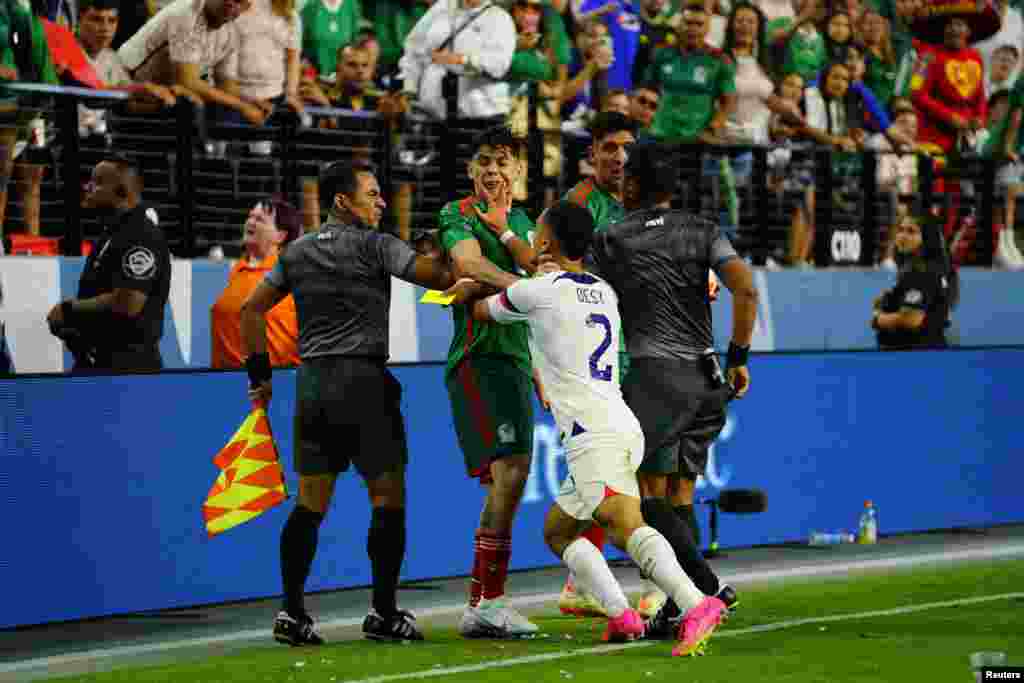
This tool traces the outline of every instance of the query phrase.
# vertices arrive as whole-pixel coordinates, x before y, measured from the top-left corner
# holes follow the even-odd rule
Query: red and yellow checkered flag
[[[222,470],[203,504],[203,514],[208,533],[211,537],[250,520],[287,499],[284,475],[270,428],[269,420],[263,407],[259,406],[252,411],[226,446],[212,460]]]

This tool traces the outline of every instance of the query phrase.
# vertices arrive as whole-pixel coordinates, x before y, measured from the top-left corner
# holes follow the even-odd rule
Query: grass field
[[[450,628],[431,628],[430,621],[423,622],[428,642],[397,646],[350,639],[314,649],[291,649],[271,643],[258,647],[187,663],[57,679],[64,682],[110,683],[124,681],[211,683],[274,682],[317,683],[402,680],[609,683],[647,682],[676,680],[697,683],[748,681],[770,682],[847,681],[945,681],[966,683],[973,680],[967,659],[972,652],[986,650],[1007,652],[1010,665],[1024,665],[1024,560],[1003,560],[981,564],[935,566],[891,573],[856,574],[837,578],[778,582],[745,588],[740,585],[741,608],[710,642],[708,656],[683,659],[669,657],[671,643],[632,643],[621,646],[601,646],[602,623],[561,617],[553,607],[534,616],[544,636],[524,641],[465,641]],[[894,611],[917,606],[921,609],[901,614]],[[864,614],[888,609],[889,615]]]

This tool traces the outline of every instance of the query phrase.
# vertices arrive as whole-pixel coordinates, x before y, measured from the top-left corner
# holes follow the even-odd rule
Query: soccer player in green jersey
[[[446,380],[456,432],[469,476],[479,478],[487,493],[476,537],[470,596],[459,630],[466,637],[516,637],[537,632],[537,627],[503,602],[511,548],[512,523],[528,477],[533,447],[532,367],[526,323],[507,325],[474,321],[466,305],[453,305],[454,333],[446,369]],[[502,290],[518,279],[514,272],[535,262],[531,241],[534,225],[522,210],[511,208],[511,190],[524,172],[521,142],[506,127],[485,130],[475,141],[475,153],[468,167],[475,194],[445,205],[440,214],[440,244],[457,274]]]

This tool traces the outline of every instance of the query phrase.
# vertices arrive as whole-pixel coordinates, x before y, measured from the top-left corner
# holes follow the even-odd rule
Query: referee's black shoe
[[[727,614],[731,614],[735,612],[739,604],[739,600],[736,591],[729,584],[723,584],[715,596],[723,602],[728,610]]]
[[[657,613],[646,622],[645,628],[644,639],[651,640],[675,640],[678,635],[678,629],[684,615],[670,598]],[[723,613],[723,617],[734,612],[739,604],[738,597],[735,590],[727,584],[723,584],[715,596],[727,606],[727,612]]]
[[[415,617],[407,611],[399,611],[389,618],[382,617],[372,608],[364,620],[362,628],[365,637],[372,640],[397,642],[406,641],[420,641],[424,639],[423,635],[416,626]]]
[[[273,631],[274,638],[277,642],[293,646],[316,645],[321,645],[326,641],[315,631],[313,619],[307,614],[292,615],[285,611],[280,611],[275,619]]]
[[[679,628],[683,615],[673,600],[669,597],[658,612],[646,622],[643,638],[647,640],[673,640],[677,638]]]

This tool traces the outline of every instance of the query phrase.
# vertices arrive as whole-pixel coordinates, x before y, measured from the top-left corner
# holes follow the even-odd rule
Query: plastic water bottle
[[[878,530],[877,519],[877,513],[871,500],[867,500],[864,505],[865,508],[860,518],[857,539],[857,543],[862,544],[873,544],[877,543]]]
[[[815,531],[810,534],[809,545],[818,546],[837,545],[845,543],[853,543],[855,539],[853,534],[845,532],[831,533],[819,532]]]

